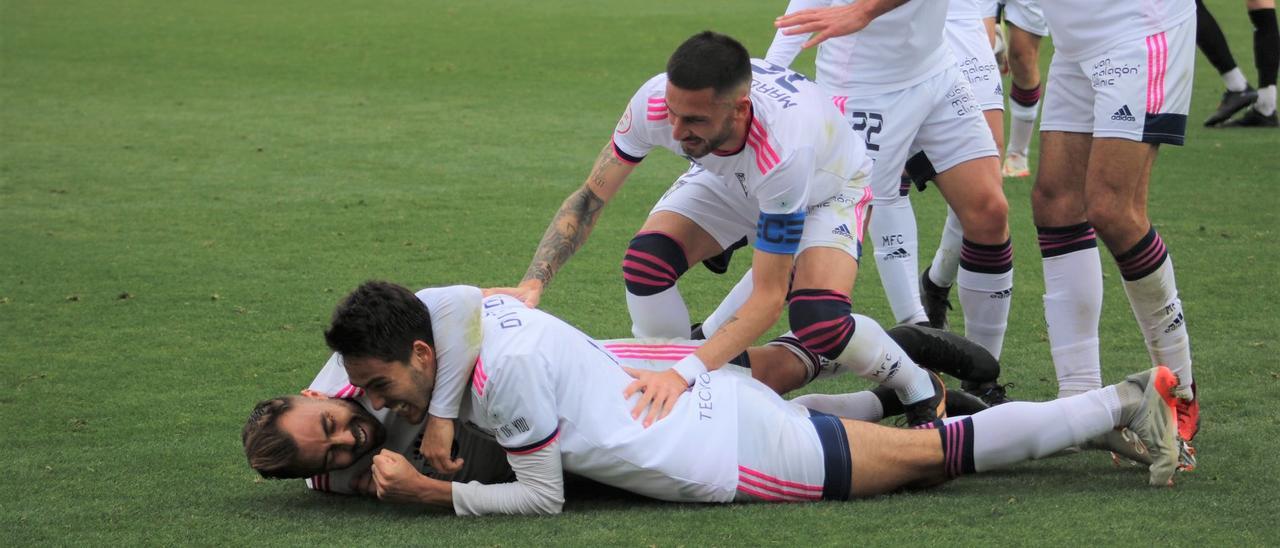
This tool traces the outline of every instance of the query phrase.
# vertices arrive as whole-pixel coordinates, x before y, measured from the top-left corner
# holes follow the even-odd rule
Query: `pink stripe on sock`
[[[670,287],[670,284],[662,281],[658,281],[648,278],[646,278],[624,272],[623,276],[625,281],[656,287]]]
[[[675,268],[671,266],[668,262],[656,256],[649,253],[633,249],[628,249],[626,253],[626,258],[632,258],[643,259],[653,264],[656,268],[660,268],[669,276],[674,279],[677,275]],[[624,267],[628,261],[624,259]]]
[[[676,278],[673,269],[669,269],[669,265],[662,265],[666,267],[660,270],[639,262],[626,258],[623,262],[622,266],[624,270],[636,271],[633,274],[646,274],[658,280],[663,280],[674,283]]]

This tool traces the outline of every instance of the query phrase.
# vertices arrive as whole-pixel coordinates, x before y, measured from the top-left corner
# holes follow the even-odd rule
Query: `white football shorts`
[[[745,237],[754,245],[760,212],[758,203],[742,191],[739,184],[694,164],[678,178],[652,209],[650,214],[662,211],[673,212],[688,218],[705,230],[725,249]],[[810,247],[828,247],[843,250],[856,260],[860,259],[865,215],[872,196],[868,178],[861,175],[847,183],[840,193],[817,204],[808,207],[797,255]]]
[[[998,155],[993,137],[982,113],[982,109],[967,80],[958,67],[952,66],[925,81],[902,90],[867,96],[836,97],[836,104],[850,121],[854,130],[865,138],[868,155],[875,161],[871,176],[874,204],[898,200],[901,174],[908,158],[922,150],[937,172],[941,173],[963,162],[978,158]]]
[[[969,82],[972,90],[982,110],[1004,110],[1004,105],[1002,81],[993,51],[983,22],[979,19],[948,19],[945,28],[947,40],[956,58],[959,69]]]
[[[1049,35],[1049,30],[1040,6],[1040,0],[1005,0],[1005,20],[1021,29],[1037,36],[1044,37]],[[1114,0],[1118,2],[1127,0]]]
[[[1091,133],[1093,137],[1119,138],[1156,144],[1183,145],[1194,74],[1195,23],[1194,18],[1164,32],[1120,44],[1103,54],[1078,62],[1065,60],[1055,53],[1050,65],[1040,131],[1060,131],[1078,133]]]

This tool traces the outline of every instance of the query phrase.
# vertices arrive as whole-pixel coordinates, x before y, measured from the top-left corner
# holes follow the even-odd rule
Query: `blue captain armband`
[[[798,250],[804,226],[805,212],[801,211],[792,213],[782,214],[761,213],[757,225],[757,234],[755,246],[759,250],[775,254],[794,254]]]

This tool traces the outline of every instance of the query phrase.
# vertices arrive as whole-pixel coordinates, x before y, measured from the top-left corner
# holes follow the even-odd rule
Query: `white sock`
[[[884,418],[884,411],[879,399],[871,391],[862,391],[848,394],[807,394],[790,400],[808,409],[844,418],[870,422],[878,422]]]
[[[738,282],[722,300],[715,310],[702,322],[702,330],[707,340],[743,305],[752,293],[754,288],[752,274],[752,270],[748,269]]]
[[[1114,386],[1109,387],[1066,398],[1043,402],[1011,402],[984,410],[971,416],[973,427],[973,465],[977,472],[990,471],[1028,460],[1050,457],[1066,448],[1078,446],[1091,439],[1106,433],[1120,424],[1121,403]],[[958,417],[944,420],[948,423],[964,420]]]
[[[626,300],[633,324],[631,333],[638,338],[676,338],[687,339],[690,334],[690,318],[688,310],[678,290],[678,286],[673,286],[661,292],[648,296],[638,296],[626,291]]]
[[[1271,85],[1258,90],[1258,97],[1253,107],[1261,114],[1269,116],[1276,111],[1276,91],[1277,89],[1275,85]]]
[[[895,390],[901,402],[907,405],[934,396],[934,387],[928,373],[918,366],[883,329],[875,320],[861,314],[852,314],[855,326],[853,335],[845,347],[834,361],[854,374]]]
[[[1229,92],[1243,92],[1247,87],[1247,80],[1238,66],[1221,75],[1226,88]]]
[[[961,245],[963,232],[962,227],[954,211],[948,206],[946,219],[939,245],[929,271],[929,278],[936,285],[940,287],[950,287],[955,281],[959,267]]]
[[[1043,259],[1042,263],[1045,283],[1044,308],[1051,354],[1058,381],[1059,397],[1069,396],[1101,387],[1101,373],[1098,332],[1103,293],[1101,265],[1098,249],[1094,247]]]
[[[998,359],[1001,354],[1004,336],[1007,329],[1013,282],[1013,274],[1012,270],[997,274],[979,273],[960,268],[957,280],[959,288],[959,299],[965,320],[965,337],[980,345]]]
[[[1034,106],[1024,106],[1015,101],[1009,101],[1010,128],[1008,145],[1006,149],[1008,153],[1018,153],[1026,157],[1029,153],[1029,147],[1040,104],[1039,100]]]
[[[896,322],[901,323],[912,323],[928,321],[920,300],[918,284],[917,227],[910,201],[903,196],[886,203],[876,203],[870,222],[870,231],[874,246],[874,254],[881,281]]]
[[[1166,365],[1179,377],[1179,387],[1190,393],[1189,387],[1193,381],[1189,338],[1180,300],[1178,296],[1171,256],[1167,257],[1163,264],[1153,272],[1138,280],[1123,282],[1123,286],[1145,340],[1153,365]]]

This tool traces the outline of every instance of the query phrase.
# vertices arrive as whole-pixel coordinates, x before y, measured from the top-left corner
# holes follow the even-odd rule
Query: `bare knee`
[[[1145,217],[1139,212],[1134,210],[1130,205],[1119,200],[1099,199],[1091,199],[1087,211],[1087,218],[1089,222],[1095,229],[1100,237],[1117,253],[1125,251],[1127,245],[1131,245],[1141,234],[1145,229]]]
[[[976,243],[991,244],[1001,244],[1008,238],[1008,203],[1003,194],[998,192],[993,194],[987,199],[973,202],[963,211],[957,211],[964,233],[965,238]]]
[[[1040,77],[1038,65],[1038,50],[1032,46],[1013,49],[1010,53],[1010,68],[1012,73],[1017,76],[1018,84],[1022,89],[1034,88],[1039,85]]]

